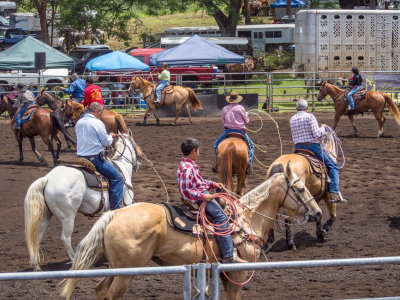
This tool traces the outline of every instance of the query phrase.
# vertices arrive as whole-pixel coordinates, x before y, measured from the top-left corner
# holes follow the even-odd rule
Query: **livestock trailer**
[[[311,72],[330,71],[348,71],[338,76],[347,76],[353,66],[357,67],[362,71],[398,71],[400,51],[399,39],[400,25],[400,11],[388,10],[300,10],[296,16],[294,39],[295,39],[295,70]]]

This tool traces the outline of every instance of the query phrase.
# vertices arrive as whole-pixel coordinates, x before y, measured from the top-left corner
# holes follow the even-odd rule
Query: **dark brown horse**
[[[235,173],[237,177],[237,182],[236,193],[239,195],[243,195],[245,186],[246,172],[247,167],[249,163],[248,146],[246,142],[240,138],[233,137],[229,137],[222,141],[218,146],[218,169],[220,180],[228,189],[233,191],[234,186],[233,177]]]
[[[386,104],[389,110],[389,111],[394,118],[396,123],[400,125],[400,112],[389,95],[374,91],[368,91],[366,94],[365,100],[358,101],[357,106],[357,113],[363,113],[371,109],[379,125],[378,138],[383,136],[383,126],[386,120],[383,113]],[[328,95],[334,100],[335,116],[333,129],[335,129],[342,115],[346,113],[347,105],[346,91],[326,82],[323,82],[320,87],[320,91],[318,95],[318,100],[320,101]],[[349,113],[348,117],[354,129],[354,136],[358,137],[358,132],[354,122],[354,116]]]
[[[24,137],[28,137],[33,151],[40,162],[44,162],[44,158],[36,149],[34,136],[39,135],[47,146],[52,155],[55,166],[59,160],[59,155],[62,143],[57,132],[61,131],[66,139],[70,139],[71,143],[76,143],[72,137],[68,134],[58,116],[49,109],[41,108],[37,108],[33,113],[32,119],[22,125],[20,130],[13,129],[19,148],[20,153],[19,162],[23,161],[22,141]],[[13,119],[17,111],[17,108],[13,107],[13,102],[5,96],[0,101],[0,115],[7,110],[11,119]],[[53,143],[53,139],[55,139],[57,147],[56,153],[54,150]]]
[[[128,133],[129,130],[122,116],[116,112],[109,110],[105,109],[99,113],[99,119],[104,123],[107,131],[107,133]],[[84,106],[81,104],[72,100],[66,100],[65,104],[62,107],[62,113],[64,118],[74,120],[72,121],[77,122],[84,112],[85,110]]]

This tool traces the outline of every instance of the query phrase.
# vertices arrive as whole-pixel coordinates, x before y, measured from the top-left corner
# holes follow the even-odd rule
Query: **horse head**
[[[285,199],[284,197],[283,201],[282,206],[291,211],[295,211],[298,215],[304,214],[306,220],[316,220],[314,219],[320,220],[322,216],[322,212],[320,208],[312,195],[308,189],[307,189],[305,184],[300,178],[294,171],[291,165],[290,160],[287,165],[285,170],[287,187]]]
[[[326,82],[328,81],[323,81],[320,86],[320,90],[318,95],[317,98],[318,101],[322,101],[328,94],[328,88],[327,84],[330,85]]]
[[[7,112],[8,102],[8,98],[7,96],[3,96],[0,100],[0,115],[4,113],[6,110]]]
[[[38,106],[42,106],[46,104],[48,104],[48,95],[45,91],[45,89],[42,89],[40,94],[36,99],[36,101],[35,101]]]
[[[137,156],[141,156],[143,154],[140,148],[133,139],[132,133],[129,129],[128,133],[120,133],[113,143],[112,146],[111,160],[120,161],[130,164],[135,171],[137,171],[139,166],[138,160]]]
[[[137,76],[133,76],[131,82],[130,86],[128,90],[128,93],[132,94],[136,89],[140,89],[141,87],[141,78]]]

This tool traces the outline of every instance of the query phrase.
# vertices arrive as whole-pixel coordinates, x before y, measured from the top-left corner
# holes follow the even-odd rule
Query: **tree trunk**
[[[287,0],[286,9],[286,15],[290,17],[292,15],[291,4],[291,0]]]
[[[34,4],[38,12],[39,17],[40,19],[41,31],[42,41],[48,44],[49,44],[49,35],[48,30],[46,13],[47,7],[47,1],[45,0],[40,0],[42,1],[36,0],[34,2]]]
[[[370,0],[370,9],[372,10],[376,10],[376,4],[377,6],[376,0]]]
[[[251,25],[250,7],[250,3],[249,0],[244,0],[242,11],[243,14],[245,18],[245,24],[247,25]]]

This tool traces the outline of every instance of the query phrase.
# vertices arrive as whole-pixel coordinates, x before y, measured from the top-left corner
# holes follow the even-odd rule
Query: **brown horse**
[[[90,268],[103,252],[107,258],[110,268],[144,267],[151,259],[162,266],[198,263],[203,259],[202,241],[198,238],[178,232],[169,225],[165,210],[161,205],[141,202],[118,210],[105,213],[95,224],[89,233],[78,245],[71,270]],[[286,175],[282,173],[277,174],[264,182],[239,200],[245,209],[238,208],[240,216],[238,222],[243,228],[242,232],[234,235],[233,240],[238,246],[238,252],[243,260],[250,261],[257,260],[261,252],[261,246],[246,238],[246,233],[251,233],[262,241],[264,236],[274,224],[280,206],[300,214],[320,218],[322,212],[304,184],[292,170],[289,163],[286,170]],[[118,277],[105,277],[96,287],[97,299],[111,299],[116,300],[122,298],[134,276]],[[228,281],[225,276],[221,276],[227,295],[227,300],[241,299],[240,291],[241,287]],[[69,299],[80,279],[64,279],[62,295]],[[211,253],[212,249],[218,256],[219,252],[215,239],[211,239],[210,244],[204,245],[211,263],[216,261]],[[238,282],[243,282],[248,271],[228,272],[229,277]]]
[[[396,123],[400,125],[400,112],[389,95],[374,91],[367,91],[365,100],[358,101],[357,106],[357,113],[363,113],[371,109],[379,125],[378,139],[384,135],[383,126],[386,120],[383,113],[386,104]],[[318,95],[318,100],[320,101],[328,95],[334,100],[335,116],[333,129],[335,130],[341,117],[346,112],[347,104],[346,92],[338,87],[323,81],[320,88],[320,91]],[[358,132],[354,122],[354,116],[349,113],[348,117],[354,129],[354,136],[358,137]]]
[[[282,172],[290,162],[294,173],[295,172],[305,184],[308,189],[318,203],[323,199],[329,211],[330,217],[322,227],[321,225],[321,220],[317,220],[316,225],[316,234],[318,239],[324,241],[327,233],[331,229],[336,217],[336,204],[329,201],[327,193],[327,188],[328,184],[326,179],[319,177],[314,174],[308,161],[304,156],[297,154],[285,154],[276,159],[271,165],[267,172],[267,178],[269,178],[276,173]],[[332,134],[328,134],[324,136],[324,143],[326,146],[326,151],[336,163],[337,159],[336,159],[338,151],[334,140]],[[286,222],[286,243],[289,249],[295,248],[290,228],[290,218],[284,221]],[[289,217],[295,214],[293,212],[287,211]]]
[[[99,113],[99,119],[104,123],[107,131],[107,133],[117,133],[119,132],[128,134],[129,130],[122,116],[116,112],[109,110],[105,109]],[[84,105],[79,103],[72,100],[68,99],[62,107],[62,113],[66,119],[71,119],[76,123],[85,111]]]
[[[189,122],[192,123],[191,114],[189,106],[189,103],[196,112],[198,108],[199,109],[203,109],[200,101],[193,90],[189,87],[173,86],[173,92],[163,95],[164,99],[163,102],[168,105],[175,103],[176,107],[176,115],[172,125],[176,125],[178,117],[181,113],[183,107],[185,107],[189,118]],[[156,111],[156,107],[154,102],[156,99],[155,89],[156,85],[140,77],[134,76],[132,79],[131,84],[129,89],[129,93],[132,93],[135,89],[139,89],[144,96],[144,100],[145,100],[147,104],[143,124],[146,124],[147,118],[149,114],[150,108],[158,124],[160,123],[159,118]]]
[[[35,141],[34,137],[39,135],[47,146],[52,155],[55,166],[59,161],[59,155],[62,143],[57,132],[60,131],[63,133],[66,140],[69,139],[74,145],[76,143],[71,135],[67,132],[57,114],[48,109],[42,108],[37,108],[33,113],[32,119],[22,125],[20,130],[13,129],[19,148],[20,155],[18,161],[22,162],[24,158],[22,148],[22,142],[24,137],[28,137],[31,144],[32,150],[40,162],[44,162],[44,158],[36,149]],[[13,119],[17,111],[17,108],[13,107],[13,102],[5,96],[0,101],[0,115],[7,110],[11,119]],[[52,139],[55,139],[57,146],[56,153],[54,150]],[[12,122],[11,125],[13,127]]]
[[[224,140],[218,145],[218,169],[220,181],[225,185],[228,189],[233,191],[234,186],[233,179],[235,173],[237,177],[237,184],[236,193],[239,195],[243,195],[245,186],[246,172],[247,167],[249,163],[248,154],[248,147],[247,143],[243,139],[233,137],[229,137]]]

